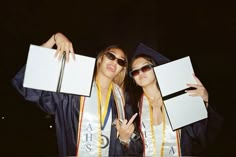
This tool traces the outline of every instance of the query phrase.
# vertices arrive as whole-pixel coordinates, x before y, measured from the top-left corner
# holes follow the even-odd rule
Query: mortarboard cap
[[[151,48],[147,46],[142,43],[140,43],[137,47],[134,54],[133,58],[135,58],[135,57],[143,54],[146,55],[150,56],[158,65],[164,64],[171,61],[170,60],[170,59],[167,58],[158,52]]]

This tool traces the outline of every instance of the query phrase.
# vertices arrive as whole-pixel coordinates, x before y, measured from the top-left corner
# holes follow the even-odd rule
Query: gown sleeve
[[[209,145],[211,145],[216,139],[219,134],[220,134],[223,122],[223,117],[216,112],[211,105],[208,105],[208,118],[192,124],[187,126],[182,129],[181,130],[181,139],[182,155],[200,155],[204,153]]]
[[[112,145],[110,152],[110,155],[108,156],[142,156],[143,152],[143,148],[142,139],[141,140],[140,135],[139,128],[136,126],[139,126],[135,124],[135,132],[139,138],[135,139],[131,139],[130,144],[129,142],[129,147],[126,146],[122,144],[117,136],[117,132],[115,127],[112,127],[111,134],[111,138],[113,138],[112,143],[113,146],[114,144],[114,148]],[[134,112],[134,111],[131,105],[127,103],[125,106],[125,115],[127,120],[128,120],[133,116]]]
[[[57,104],[63,99],[63,94],[59,94],[59,93],[45,91],[28,88],[23,87],[23,83],[25,70],[25,65],[24,68],[23,66],[19,72],[17,72],[17,73],[12,80],[12,84],[16,89],[24,98],[25,100],[33,102],[37,102],[35,103],[44,111],[50,114],[55,114],[56,108],[57,108]]]
[[[143,154],[143,144],[140,134],[139,128],[136,122],[138,121],[136,121],[134,122],[135,128],[134,132],[136,135],[136,137],[131,139],[130,144],[129,142],[129,147],[127,148],[123,145],[122,145],[124,152],[125,156],[142,156]],[[126,117],[128,120],[135,114],[133,109],[131,105],[129,104],[128,103],[125,107],[126,115]],[[138,117],[139,116],[135,117],[138,118]]]

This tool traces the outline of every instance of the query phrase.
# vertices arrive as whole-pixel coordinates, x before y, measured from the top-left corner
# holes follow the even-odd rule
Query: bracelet
[[[53,35],[54,41],[56,44],[56,36],[55,38],[56,34]]]
[[[127,141],[122,140],[119,135],[118,139],[119,138],[120,143],[126,147],[129,147],[130,139]]]

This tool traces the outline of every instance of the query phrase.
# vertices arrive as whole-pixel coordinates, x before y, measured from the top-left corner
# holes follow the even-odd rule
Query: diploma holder
[[[175,130],[204,119],[207,118],[207,111],[203,100],[200,96],[196,97],[190,96],[184,91],[190,88],[186,84],[188,83],[193,84],[197,83],[193,76],[194,73],[190,58],[189,56],[183,58],[163,64],[154,68],[155,73],[160,91],[162,96],[169,121],[173,130]]]

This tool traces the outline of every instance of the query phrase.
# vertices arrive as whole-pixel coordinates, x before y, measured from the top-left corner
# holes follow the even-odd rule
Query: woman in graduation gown
[[[173,131],[168,120],[166,112],[164,107],[163,102],[154,72],[152,67],[159,65],[169,62],[170,60],[163,56],[159,53],[152,49],[141,43],[138,46],[132,59],[130,64],[131,70],[129,73],[131,77],[134,81],[136,85],[136,88],[140,89],[140,94],[135,96],[139,98],[138,104],[140,123],[140,127],[142,138],[144,142],[144,156],[153,156],[157,157],[172,156],[198,156],[203,154],[206,149],[207,144],[211,142],[217,135],[221,127],[222,117],[217,114],[208,103],[208,93],[207,91],[198,78],[194,75],[197,84],[188,84],[189,87],[194,87],[195,89],[186,91],[189,95],[194,96],[200,96],[205,103],[208,113],[208,118],[192,124],[186,126],[180,129]]]
[[[135,129],[133,122],[137,114],[133,114],[131,110],[125,106],[125,100],[123,92],[123,82],[126,74],[127,66],[127,58],[123,50],[116,45],[105,48],[97,57],[94,79],[91,91],[91,96],[89,97],[38,90],[23,87],[23,83],[25,68],[24,67],[17,73],[12,82],[15,87],[26,100],[36,102],[37,105],[44,111],[55,116],[55,121],[59,154],[61,156],[129,156],[133,155],[137,156],[142,153],[142,140],[131,138]],[[66,61],[69,61],[69,54],[70,52],[75,59],[72,43],[61,33],[56,33],[46,42],[41,46],[51,48],[56,44],[57,48],[56,57],[62,58],[63,53],[66,53]],[[124,117],[130,117],[129,121]]]

